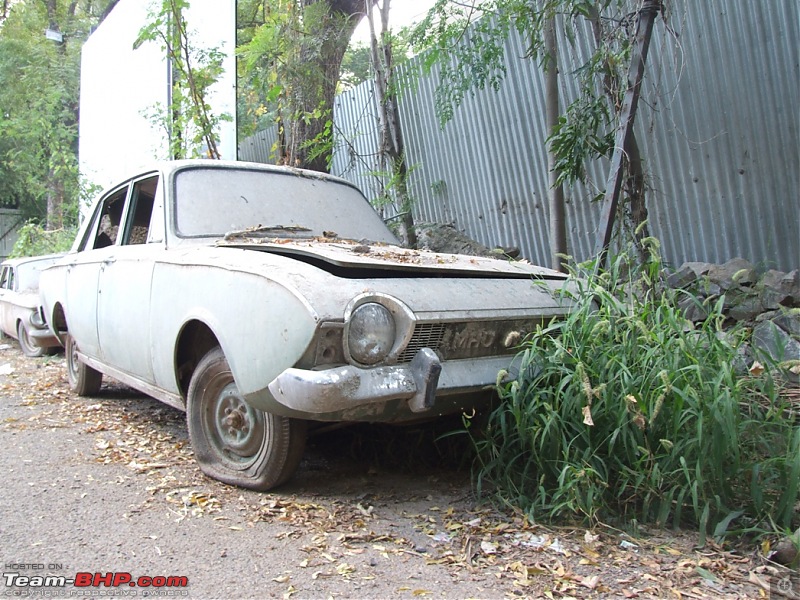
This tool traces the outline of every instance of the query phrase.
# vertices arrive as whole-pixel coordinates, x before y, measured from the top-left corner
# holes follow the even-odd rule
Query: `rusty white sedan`
[[[395,237],[357,189],[344,180],[312,172],[237,162],[178,160],[141,173],[106,191],[96,202],[68,255],[43,274],[40,286],[44,314],[66,349],[69,381],[82,396],[97,393],[104,374],[186,411],[191,443],[202,470],[212,478],[263,491],[287,481],[301,459],[308,425],[314,422],[401,422],[469,409],[490,399],[500,371],[508,369],[522,339],[539,325],[570,310],[557,292],[567,283],[562,274],[525,263],[411,250],[399,247]]]
[[[41,271],[55,262],[61,255],[42,256],[11,259],[0,264],[0,333],[17,339],[23,353],[29,357],[39,357],[46,353],[49,349],[60,346],[58,339],[54,336],[40,316],[39,305],[38,285]]]

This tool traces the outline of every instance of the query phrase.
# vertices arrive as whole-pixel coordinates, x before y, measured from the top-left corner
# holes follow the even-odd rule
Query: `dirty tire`
[[[67,333],[65,343],[65,352],[68,378],[71,389],[80,396],[91,396],[97,394],[101,386],[102,380],[102,374],[94,369],[86,365],[80,361],[77,355],[78,348],[72,337]]]
[[[221,349],[217,347],[209,352],[199,363],[190,382],[187,401],[187,417],[189,433],[196,458],[203,472],[213,478],[233,485],[261,491],[266,491],[287,481],[293,474],[302,456],[305,445],[306,433],[306,421],[279,416],[256,409],[247,404],[239,393],[228,364]]]
[[[33,343],[23,322],[21,321],[17,325],[18,340],[21,350],[26,357],[35,358],[43,356],[45,353],[45,349],[37,346]]]

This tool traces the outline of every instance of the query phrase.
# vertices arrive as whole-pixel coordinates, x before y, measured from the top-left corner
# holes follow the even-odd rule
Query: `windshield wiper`
[[[298,225],[291,225],[287,226],[281,225],[275,225],[265,226],[260,225],[240,230],[236,230],[229,232],[224,235],[224,240],[229,240],[234,238],[249,237],[265,237],[277,232],[294,233],[308,232],[313,231],[306,227]]]

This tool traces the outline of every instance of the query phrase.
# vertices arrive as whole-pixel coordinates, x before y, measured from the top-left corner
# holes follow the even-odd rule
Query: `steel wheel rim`
[[[263,415],[244,401],[235,383],[230,381],[211,394],[214,385],[209,386],[209,401],[204,412],[203,425],[214,453],[226,461],[235,465],[239,468],[243,468],[251,464],[263,445],[264,425]]]
[[[30,352],[35,352],[36,348],[31,341],[30,337],[25,327],[21,325],[18,332],[19,339],[18,340],[20,345],[25,351]]]
[[[78,350],[77,346],[74,341],[75,340],[70,340],[69,349],[68,370],[70,376],[73,381],[76,381],[78,377]]]

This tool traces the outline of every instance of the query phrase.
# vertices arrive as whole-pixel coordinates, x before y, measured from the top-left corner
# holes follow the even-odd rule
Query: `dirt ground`
[[[762,560],[759,552],[711,546],[695,549],[696,536],[683,532],[640,531],[636,538],[611,528],[547,528],[480,504],[473,495],[468,469],[456,469],[452,457],[443,457],[426,430],[349,429],[313,437],[295,479],[274,493],[257,493],[234,488],[206,478],[194,463],[183,413],[108,381],[97,398],[78,398],[67,388],[63,355],[25,360],[13,339],[0,341],[0,491],[3,580],[1,597],[53,597],[326,598],[800,598],[799,576]],[[415,448],[408,461],[387,461],[384,457],[403,455],[406,448]],[[376,441],[392,451],[378,456]],[[77,581],[59,588],[60,577]]]

